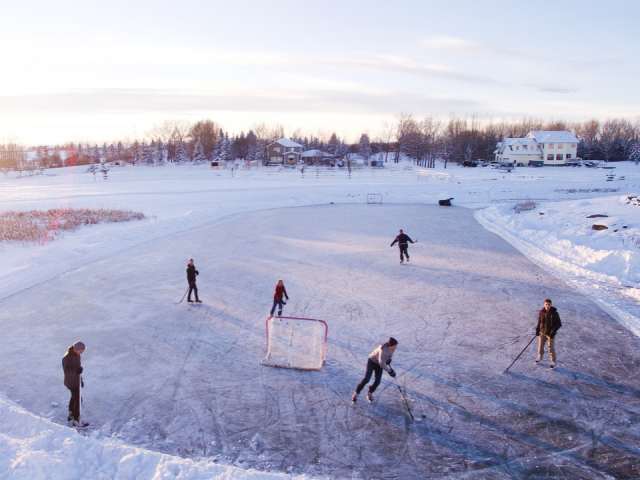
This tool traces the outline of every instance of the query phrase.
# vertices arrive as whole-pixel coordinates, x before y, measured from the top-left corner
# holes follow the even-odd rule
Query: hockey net
[[[260,362],[264,365],[286,368],[305,370],[321,370],[324,360],[328,326],[325,321],[320,320],[289,317],[269,317],[266,321],[267,349],[267,356]]]
[[[370,204],[382,204],[382,194],[369,193],[371,194],[367,194],[367,203]]]

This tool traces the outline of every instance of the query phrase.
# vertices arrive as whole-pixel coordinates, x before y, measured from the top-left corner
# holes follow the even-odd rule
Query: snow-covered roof
[[[295,142],[291,140],[286,138],[283,138],[271,144],[272,145],[277,143],[278,144],[285,147],[302,147],[302,145]]]
[[[579,141],[575,135],[570,132],[566,131],[532,131],[526,136],[530,138],[534,138],[537,142],[542,143],[578,143]]]
[[[537,141],[533,138],[507,138],[503,141],[508,145],[512,145],[518,142],[522,144],[523,145],[527,145],[535,141]],[[501,145],[502,142],[501,142],[497,145]]]
[[[331,157],[335,157],[334,155],[316,149],[314,150],[310,150],[303,152],[301,156],[307,158],[324,157],[328,158]]]

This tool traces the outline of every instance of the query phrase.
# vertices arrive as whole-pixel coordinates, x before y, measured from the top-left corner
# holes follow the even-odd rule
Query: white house
[[[494,153],[496,161],[504,164],[529,165],[565,165],[569,161],[576,159],[578,140],[573,133],[566,131],[532,131],[524,138],[510,138],[498,143]]]

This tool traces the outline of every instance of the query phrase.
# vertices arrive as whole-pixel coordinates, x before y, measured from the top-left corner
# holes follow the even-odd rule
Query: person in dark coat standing
[[[407,262],[409,261],[408,248],[408,242],[414,243],[409,236],[403,233],[403,230],[399,230],[399,234],[394,240],[390,246],[392,246],[397,242],[399,247],[400,253],[400,263],[403,263],[403,253],[406,258]]]
[[[546,299],[544,303],[544,308],[540,310],[538,322],[536,328],[536,336],[540,336],[538,351],[538,356],[534,363],[538,363],[543,359],[545,342],[548,343],[548,348],[551,359],[550,369],[556,368],[557,363],[557,359],[555,347],[555,337],[558,330],[563,326],[556,308],[552,306],[552,300]]]
[[[370,380],[373,373],[375,373],[375,378],[374,382],[369,388],[367,394],[367,398],[369,402],[373,402],[373,394],[377,388],[381,381],[382,371],[386,371],[392,378],[396,376],[395,371],[389,366],[392,360],[392,356],[397,347],[398,343],[395,338],[391,337],[386,343],[380,345],[369,355],[366,370],[365,376],[358,385],[352,397],[352,402],[356,404],[357,397]]]
[[[196,269],[194,265],[194,260],[190,258],[186,270],[187,274],[187,278],[189,285],[189,289],[188,293],[187,302],[194,303],[191,299],[192,290],[195,294],[195,303],[202,303],[198,296],[198,290],[196,284],[196,276],[200,274]]]
[[[283,283],[283,280],[279,279],[277,282],[275,289],[274,296],[273,304],[272,308],[270,312],[270,316],[274,316],[273,315],[275,311],[277,305],[278,307],[278,316],[282,316],[283,305],[287,304],[283,301],[283,295],[288,301],[289,299],[286,290]]]
[[[86,347],[83,342],[79,341],[68,347],[67,353],[63,356],[62,363],[64,374],[64,385],[71,391],[71,398],[69,404],[69,412],[68,421],[73,421],[74,426],[79,427],[89,425],[80,423],[80,404],[81,400],[80,393],[80,385],[85,386],[81,376],[83,369],[81,365],[81,354],[85,351]]]

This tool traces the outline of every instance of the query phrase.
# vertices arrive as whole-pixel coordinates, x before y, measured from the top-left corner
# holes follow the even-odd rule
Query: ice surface
[[[634,250],[609,231],[585,236],[581,207],[622,219],[630,230],[640,224],[640,215],[620,200],[640,187],[634,166],[625,164],[627,181],[607,183],[602,171],[579,169],[520,169],[511,177],[486,169],[446,169],[452,181],[424,180],[403,164],[379,171],[344,174],[265,170],[229,172],[187,167],[113,169],[105,183],[63,168],[58,176],[0,179],[2,209],[67,206],[126,207],[152,216],[148,221],[90,227],[43,246],[4,245],[0,254],[0,324],[4,332],[0,360],[0,391],[21,407],[0,400],[0,478],[79,478],[81,465],[90,465],[93,478],[154,478],[207,478],[211,463],[227,478],[262,478],[230,466],[269,472],[338,478],[512,477],[637,478],[639,453],[637,425],[640,408],[638,337],[624,327],[624,315],[634,315],[638,298],[608,296],[636,274]],[[277,278],[283,278],[290,296],[285,315],[326,319],[329,329],[325,367],[316,373],[285,370],[259,365],[266,352],[264,324]],[[385,374],[374,403],[351,405],[350,396],[363,374],[368,353],[391,334],[401,341],[393,363],[414,415],[427,415],[423,422],[411,424],[396,384]],[[67,346],[79,338],[86,342],[84,410],[94,429],[88,439],[65,427],[68,392],[62,384],[60,360]],[[507,374],[501,374],[531,338],[538,308],[551,296],[565,324],[557,339],[560,368],[550,372],[547,362],[535,367],[533,344]],[[186,259],[195,257],[203,305],[175,304],[184,293]],[[400,227],[419,242],[409,247],[411,262],[399,265],[397,248],[388,246]],[[516,215],[509,206],[528,197],[543,203],[533,213]],[[483,210],[478,224],[471,209],[435,206],[438,198],[453,198],[455,204]],[[610,187],[622,188],[616,193],[556,191]],[[383,205],[365,205],[367,193],[382,193]],[[33,417],[21,408],[52,420]]]
[[[345,477],[419,478],[446,474],[502,477],[536,475],[590,477],[636,475],[640,393],[637,388],[638,339],[589,300],[528,260],[510,245],[478,225],[471,210],[428,205],[357,205],[316,206],[242,213],[199,229],[162,239],[66,273],[4,300],[0,320],[6,332],[0,363],[5,366],[0,378],[10,398],[20,398],[28,411],[42,411],[51,400],[66,398],[59,361],[68,343],[79,338],[85,342],[85,411],[90,422],[132,445],[195,459],[213,457],[224,463],[261,470]],[[282,370],[259,365],[266,349],[264,319],[271,306],[272,289],[276,279],[283,278],[291,300],[285,306],[286,315],[324,319],[330,325],[325,368],[317,372]],[[411,424],[396,386],[386,375],[373,404],[352,406],[349,398],[363,374],[368,353],[391,334],[400,341],[393,365],[415,415],[427,415],[423,423]],[[552,297],[565,323],[556,340],[561,368],[554,371],[533,364],[534,347],[506,374],[501,373],[531,337],[538,309],[545,297]],[[185,259],[197,252],[198,284],[203,305],[173,304],[183,295]],[[420,242],[410,247],[411,262],[399,265],[397,248],[388,248],[399,226]],[[24,356],[34,368],[24,383]],[[24,353],[24,338],[35,347]],[[63,410],[53,420],[65,424]]]

